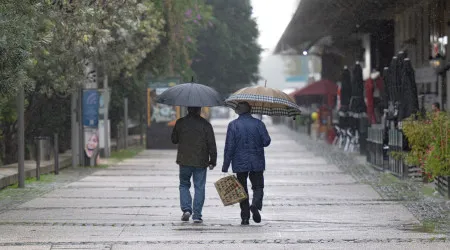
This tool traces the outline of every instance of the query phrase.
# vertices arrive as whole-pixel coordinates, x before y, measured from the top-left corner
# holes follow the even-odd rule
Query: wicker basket
[[[233,175],[229,175],[231,176],[224,177],[220,179],[216,182],[214,184],[224,205],[227,206],[239,203],[244,200],[248,198],[248,196],[243,187],[236,177]]]

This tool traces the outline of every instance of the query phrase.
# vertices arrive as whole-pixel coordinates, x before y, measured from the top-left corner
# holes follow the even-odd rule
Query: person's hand
[[[209,166],[209,170],[212,170],[216,167],[214,165],[210,164]]]

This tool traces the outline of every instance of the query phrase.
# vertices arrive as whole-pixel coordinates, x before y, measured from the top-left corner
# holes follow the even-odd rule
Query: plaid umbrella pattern
[[[300,107],[296,104],[292,98],[283,92],[275,89],[259,86],[257,87],[252,87],[244,88],[231,95],[225,102],[225,105],[233,109],[236,108],[238,103],[244,101],[248,102],[252,108],[251,113],[256,114],[272,116],[282,116],[293,117],[297,116],[301,114]]]

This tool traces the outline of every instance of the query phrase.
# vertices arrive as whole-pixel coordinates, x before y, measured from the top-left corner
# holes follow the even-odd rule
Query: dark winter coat
[[[270,146],[271,139],[264,124],[261,120],[254,118],[248,113],[239,116],[239,118],[231,122],[228,127],[225,146],[224,157],[224,162],[222,170],[224,172],[228,171],[230,164],[232,165],[233,173],[254,171],[256,172],[265,170],[265,162],[264,147]]]
[[[172,141],[174,144],[178,144],[178,151],[176,163],[182,166],[199,167],[208,167],[208,165],[216,166],[217,156],[217,151],[214,133],[213,129],[210,123],[199,115],[189,114],[177,121],[172,133]]]

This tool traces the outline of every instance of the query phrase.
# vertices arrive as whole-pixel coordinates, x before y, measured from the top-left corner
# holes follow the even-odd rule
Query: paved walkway
[[[296,142],[279,128],[268,126],[273,142],[267,151],[267,162],[265,200],[262,214],[263,223],[240,227],[239,206],[223,207],[212,183],[221,177],[219,167],[208,173],[207,194],[204,210],[204,224],[181,223],[180,216],[178,186],[178,168],[174,165],[175,151],[152,150],[144,152],[134,159],[130,159],[110,168],[100,170],[80,180],[65,185],[14,208],[9,208],[0,213],[0,248],[5,249],[197,249],[330,249],[445,249],[450,247],[445,235],[420,233],[413,230],[419,222],[405,207],[395,201],[385,200],[368,185],[358,181],[335,166],[307,151],[305,146]],[[226,128],[226,121],[214,121],[219,152],[222,157]]]

